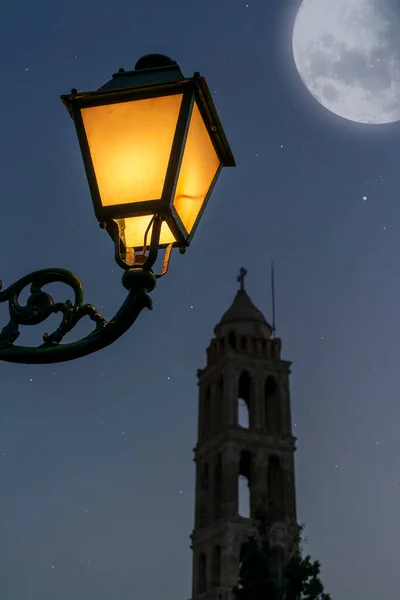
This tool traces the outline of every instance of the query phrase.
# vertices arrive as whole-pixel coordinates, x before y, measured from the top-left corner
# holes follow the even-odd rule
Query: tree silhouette
[[[324,588],[320,578],[320,565],[318,561],[313,562],[308,554],[303,558],[300,551],[296,551],[289,560],[284,570],[282,581],[278,582],[276,570],[274,566],[274,553],[270,547],[269,541],[270,525],[264,518],[258,522],[258,535],[251,536],[243,548],[239,573],[238,583],[233,590],[233,597],[237,600],[331,600],[330,596],[324,592]],[[300,541],[300,535],[301,527],[294,547],[298,548]]]
[[[324,592],[324,587],[320,579],[320,564],[318,561],[312,562],[311,557],[308,555],[302,558],[300,553],[290,560],[286,568],[283,585],[283,600],[331,600],[330,595]]]
[[[238,583],[233,590],[233,595],[236,600],[278,600],[279,596],[277,583],[274,579],[269,558],[269,550],[265,541],[260,544],[256,537],[250,537],[245,546],[241,563]]]

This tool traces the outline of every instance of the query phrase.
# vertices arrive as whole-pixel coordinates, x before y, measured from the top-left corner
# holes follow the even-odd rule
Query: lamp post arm
[[[63,362],[86,356],[111,344],[125,333],[133,324],[144,308],[152,309],[152,302],[148,294],[156,286],[156,278],[152,271],[141,267],[133,267],[123,271],[122,284],[128,290],[128,294],[122,306],[110,321],[106,321],[90,303],[83,304],[83,288],[79,279],[72,273],[63,269],[50,269],[40,270],[23,277],[0,293],[0,303],[8,302],[10,320],[0,333],[0,361],[30,364],[45,364]],[[44,343],[37,347],[18,346],[14,344],[20,334],[19,325],[36,325],[42,323],[54,313],[62,313],[62,319],[58,328],[52,333],[43,335]],[[95,329],[88,335],[79,341],[63,344],[62,340],[84,316],[88,316],[95,324]],[[55,302],[49,294],[43,291],[42,287],[52,283],[63,283],[71,287],[74,293],[74,301]],[[30,286],[30,295],[24,307],[19,304],[19,296],[26,286]]]

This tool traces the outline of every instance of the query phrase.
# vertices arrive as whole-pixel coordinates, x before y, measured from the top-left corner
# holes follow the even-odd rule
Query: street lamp
[[[110,321],[106,321],[90,303],[84,304],[82,284],[74,274],[62,269],[48,269],[35,272],[22,278],[0,293],[0,302],[9,302],[10,322],[0,331],[0,360],[22,363],[51,363],[67,361],[87,355],[111,344],[129,329],[143,309],[153,307],[148,293],[154,289],[157,279],[167,272],[172,248],[177,247],[183,253],[189,245],[222,167],[236,165],[205,80],[196,72],[192,78],[184,78],[177,63],[162,55],[146,55],[138,61],[133,71],[119,70],[108,83],[95,92],[79,93],[76,89],[61,97],[75,124],[96,216],[101,227],[106,230],[114,242],[116,263],[124,270],[122,284],[129,291],[123,305]],[[61,324],[54,333],[44,335],[44,343],[38,347],[15,346],[19,333],[19,325],[37,325],[58,311],[62,314]],[[57,303],[41,288],[53,282],[64,282],[74,290],[74,302]],[[77,342],[62,344],[63,338],[86,315],[95,323],[94,331]],[[160,249],[166,249],[161,274],[155,275],[152,270]],[[19,305],[19,295],[29,284],[31,294],[25,306]]]

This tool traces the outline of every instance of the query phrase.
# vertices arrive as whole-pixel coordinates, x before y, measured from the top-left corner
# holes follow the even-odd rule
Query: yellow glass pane
[[[174,205],[181,220],[187,232],[191,232],[219,166],[220,162],[213,145],[197,105],[194,104],[193,111],[177,186],[174,201]]]
[[[182,99],[182,94],[134,101],[82,109],[82,116],[99,189],[102,205],[105,206],[160,199],[162,192]]]
[[[119,227],[126,246],[135,249],[142,249],[143,247],[145,233],[152,217],[152,215],[133,217],[118,220]],[[168,244],[174,242],[175,238],[172,233],[167,223],[164,221],[161,227],[160,244]],[[147,245],[149,245],[151,240],[151,230],[150,228],[147,238]]]

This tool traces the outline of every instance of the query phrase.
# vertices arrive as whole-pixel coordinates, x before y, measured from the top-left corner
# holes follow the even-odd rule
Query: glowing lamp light
[[[100,223],[114,237],[118,235],[119,241],[128,256],[130,250],[144,250],[146,232],[150,230],[156,214],[162,219],[158,248],[175,247],[184,248],[189,245],[222,168],[236,165],[205,79],[196,72],[192,78],[184,78],[177,63],[162,55],[148,55],[138,61],[133,72],[121,70],[106,84],[96,92],[79,93],[75,90],[62,98],[75,123],[96,216]]]

